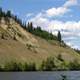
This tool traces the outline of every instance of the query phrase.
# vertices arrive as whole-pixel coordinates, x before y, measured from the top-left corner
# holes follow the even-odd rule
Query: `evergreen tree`
[[[7,17],[11,17],[11,11],[9,9],[6,14]]]
[[[2,8],[0,8],[0,21],[1,23],[1,19],[3,15]]]
[[[28,31],[32,33],[33,31],[33,26],[32,21],[30,24],[28,21]]]
[[[0,8],[0,18],[2,15],[2,8]]]
[[[58,30],[58,35],[57,35],[59,43],[60,42],[62,41],[61,36],[60,30],[59,32]]]

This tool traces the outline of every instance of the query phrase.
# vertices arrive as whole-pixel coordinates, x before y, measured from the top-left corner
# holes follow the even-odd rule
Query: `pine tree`
[[[11,17],[11,11],[9,9],[6,14],[8,16],[6,17]]]
[[[2,8],[0,8],[0,17],[2,17]]]
[[[57,35],[59,43],[60,42],[62,41],[61,36],[60,30],[59,32],[58,30],[58,35]]]
[[[0,8],[0,21],[1,23],[2,13],[2,8]]]
[[[28,21],[28,26],[27,27],[28,31],[32,33],[33,31],[33,26],[32,21],[30,24]]]

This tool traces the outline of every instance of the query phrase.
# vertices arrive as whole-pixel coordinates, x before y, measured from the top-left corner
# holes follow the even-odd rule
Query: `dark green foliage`
[[[15,62],[13,61],[5,63],[3,67],[0,66],[0,71],[37,71],[35,63],[28,63],[30,64],[24,63],[25,64]]]
[[[60,31],[58,31],[58,36],[57,34],[58,40],[60,43],[62,40]]]
[[[43,61],[42,62],[42,63],[39,69],[38,70],[35,63],[25,63],[27,62],[23,63],[25,62],[22,63],[24,64],[13,61],[5,63],[3,66],[0,66],[0,71],[52,71],[59,70],[57,71],[66,70],[80,70],[80,62],[79,64],[77,60],[75,60],[72,62],[68,63],[68,64],[64,61],[61,62],[60,65],[55,65],[55,61],[54,58],[51,57],[47,58],[47,60]]]
[[[27,30],[32,33],[34,28],[33,27],[32,21],[30,24],[28,21]]]
[[[2,8],[0,8],[0,20],[1,22],[2,12]]]
[[[57,37],[55,36],[53,36],[53,34],[41,29],[42,28],[38,27],[34,29],[33,34],[34,34],[47,40],[57,40]]]
[[[69,69],[72,70],[80,70],[80,64],[77,60],[73,60],[75,61],[69,63]]]
[[[52,71],[56,70],[60,71],[67,70],[80,70],[80,62],[79,64],[77,60],[72,61],[74,62],[68,62],[70,63],[65,62],[62,58],[60,54],[58,59],[57,57],[58,61],[59,59],[59,65],[55,65],[55,61],[54,58],[50,57],[46,59],[48,60],[42,61],[42,63],[40,69],[42,71]],[[61,62],[60,63],[60,61],[61,61]]]
[[[0,8],[0,17],[2,14],[2,8]]]
[[[24,71],[29,71],[28,68],[29,68],[27,63],[24,63]]]
[[[63,61],[64,61],[61,54],[60,53],[57,57],[58,60]]]
[[[3,11],[1,7],[0,10],[0,21],[3,16],[5,20],[8,25],[10,21],[10,18],[14,19],[19,25],[20,23],[20,26],[26,30],[26,24],[23,23],[21,19],[20,19],[16,16],[12,14],[10,10],[9,10],[6,12]]]
[[[57,70],[60,71],[64,71],[69,70],[69,63],[65,62],[67,61],[64,61],[60,62],[61,63],[57,66]]]
[[[42,61],[40,68],[41,71],[44,71],[45,69],[45,65],[46,65],[45,61]]]
[[[4,69],[1,65],[0,68],[0,72],[4,71]]]
[[[5,12],[2,11],[2,8],[0,8],[0,17],[4,17],[5,16]]]
[[[29,64],[25,63],[24,66],[24,71],[36,71],[37,70],[36,67],[35,63],[31,63]]]
[[[6,16],[11,17],[11,11],[9,9],[6,14]]]
[[[41,66],[41,70],[46,71],[51,71],[55,69],[56,67],[56,66],[54,62],[54,58],[50,58],[52,57],[48,58],[47,59],[47,60],[42,62]]]
[[[13,62],[10,62],[6,63],[4,67],[4,71],[22,71],[22,64],[20,63]]]
[[[80,50],[76,49],[73,49],[79,54],[80,54]]]
[[[45,39],[48,40],[57,40],[57,37],[53,35],[53,34],[41,29],[41,27],[34,28],[32,22],[30,24],[28,21],[27,30],[28,31],[33,34],[40,37]]]

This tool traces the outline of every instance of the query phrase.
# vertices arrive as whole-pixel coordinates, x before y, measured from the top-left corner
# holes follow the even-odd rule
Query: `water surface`
[[[0,80],[62,80],[61,74],[62,75],[66,75],[68,80],[80,80],[80,71],[56,71],[52,72],[0,72]]]

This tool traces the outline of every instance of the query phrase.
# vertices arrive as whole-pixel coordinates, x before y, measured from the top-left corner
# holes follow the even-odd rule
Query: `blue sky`
[[[80,0],[0,0],[0,7],[4,8],[2,9],[6,11],[7,10],[11,10],[12,12],[13,13],[19,16],[21,19],[27,21],[25,22],[32,21],[35,27],[37,26],[37,25],[42,27],[42,29],[44,29],[50,32],[51,32],[56,35],[58,30],[60,30],[61,31],[63,40],[69,45],[73,47],[74,48],[79,48],[80,50],[80,43],[79,45],[80,41]]]
[[[1,0],[0,5],[4,10],[8,10],[9,9],[10,10],[15,14],[19,15],[19,17],[24,19],[26,15],[26,14],[31,13],[36,13],[34,14],[41,12],[42,10],[46,10],[53,7],[57,7],[56,8],[63,5],[66,1],[69,1],[67,0]],[[80,18],[80,14],[79,16],[80,11],[78,6],[74,6],[76,7],[70,7],[75,10],[73,10],[73,11],[66,14],[67,15],[65,18],[65,16],[61,17],[57,17],[56,19],[63,20],[63,21],[70,20],[74,20],[74,18],[77,22]],[[69,14],[73,14],[73,16],[74,16],[76,17],[71,17],[71,19],[68,15],[71,15]],[[80,0],[77,1],[80,2]],[[76,13],[75,11],[76,9]]]
[[[64,0],[59,1],[61,0],[1,0],[0,5],[4,10],[6,10],[10,9],[11,10],[18,15],[19,15],[20,18],[24,18],[25,17],[27,13],[37,13],[43,10],[50,8],[54,6],[57,7],[61,5],[66,1]]]

